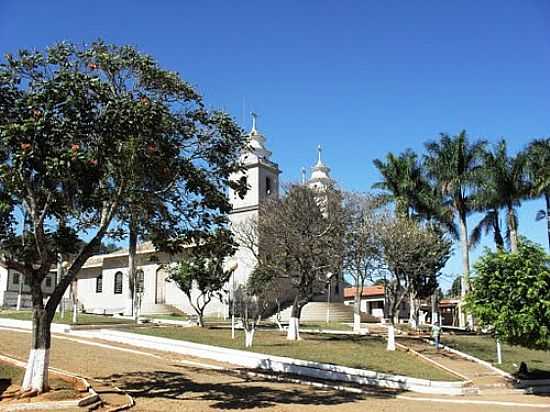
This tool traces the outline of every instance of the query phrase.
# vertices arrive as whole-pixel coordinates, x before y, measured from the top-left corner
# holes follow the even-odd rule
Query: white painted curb
[[[117,331],[106,329],[81,331],[71,330],[64,325],[52,324],[52,332],[105,340],[162,351],[171,352],[230,363],[235,365],[315,378],[395,389],[406,390],[420,393],[454,395],[462,395],[467,392],[466,382],[436,381],[382,373],[373,371],[276,356],[194,343],[184,341]],[[0,318],[0,326],[30,330],[32,321],[25,321]]]
[[[164,338],[110,330],[100,330],[96,337],[105,340],[158,350],[166,351],[220,361],[255,369],[261,369],[322,379],[354,383],[362,385],[369,385],[387,388],[406,390],[422,393],[460,395],[464,393],[464,382],[430,381],[430,380],[380,373],[373,371],[315,362],[231,349]],[[86,332],[86,336],[90,336],[90,332]],[[79,333],[73,331],[73,336]]]

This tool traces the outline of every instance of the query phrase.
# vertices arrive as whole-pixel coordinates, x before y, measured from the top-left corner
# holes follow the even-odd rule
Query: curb
[[[87,406],[99,401],[100,397],[91,386],[87,380],[81,377],[59,369],[50,367],[48,370],[56,374],[71,378],[79,381],[83,388],[90,394],[81,399],[61,401],[52,401],[28,403],[0,405],[0,411],[14,411],[33,410],[64,409]],[[18,367],[25,367],[26,363],[20,360],[0,354],[0,360]]]
[[[435,381],[380,373],[364,369],[358,369],[335,365],[275,356],[182,341],[151,336],[105,330],[101,332],[101,339],[157,350],[172,352],[225,362],[254,369],[262,369],[319,379],[352,383],[362,385],[367,385],[393,389],[408,390],[422,393],[456,395],[461,395],[465,393],[465,382]]]

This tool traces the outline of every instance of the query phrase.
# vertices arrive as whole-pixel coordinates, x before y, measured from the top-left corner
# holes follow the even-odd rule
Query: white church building
[[[131,314],[132,306],[129,285],[127,249],[91,257],[84,265],[72,287],[73,292],[78,301],[79,308],[89,313],[110,314]],[[249,150],[240,156],[246,168],[246,176],[249,189],[244,198],[240,198],[237,194],[230,190],[228,194],[233,207],[230,217],[230,223],[233,228],[246,221],[257,217],[260,203],[270,197],[279,196],[279,176],[281,172],[278,165],[271,158],[272,153],[266,148],[266,138],[256,129],[256,118],[253,114],[253,122],[249,137]],[[141,297],[141,314],[168,313],[181,311],[192,314],[193,310],[185,294],[172,282],[168,281],[168,272],[162,267],[177,258],[157,252],[151,242],[138,245],[137,254],[137,267],[138,271],[137,290]],[[241,246],[232,259],[238,263],[225,295],[221,299],[215,299],[206,307],[205,314],[209,316],[226,316],[229,311],[229,291],[235,285],[244,284],[255,266],[254,256],[247,250]],[[331,300],[333,319],[352,319],[351,309],[343,304],[343,289],[340,279],[334,279],[329,292],[331,296],[321,296],[302,310],[303,320],[324,320],[326,302]],[[29,289],[22,276],[12,269],[0,266],[0,307],[14,307],[19,297],[22,306],[30,307]],[[311,177],[303,182],[311,187],[321,189],[332,182],[329,168],[321,161],[321,151],[319,146],[317,163],[312,167]],[[46,297],[53,289],[56,275],[53,271],[45,280],[43,286]]]

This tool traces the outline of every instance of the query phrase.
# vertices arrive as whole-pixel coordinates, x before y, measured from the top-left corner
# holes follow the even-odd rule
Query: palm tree
[[[544,197],[546,205],[546,210],[543,209],[538,211],[536,217],[537,220],[542,220],[546,218],[547,222],[547,227],[549,247],[550,249],[550,138],[538,139],[529,144],[526,150],[527,162],[527,167],[530,177],[532,189],[531,194],[532,197]]]
[[[498,208],[491,208],[486,211],[484,216],[478,224],[474,228],[470,234],[469,239],[469,245],[471,249],[477,246],[481,240],[482,234],[487,235],[492,231],[493,235],[494,241],[498,249],[504,250],[504,241],[500,225],[500,214]],[[482,209],[485,210],[484,206]]]
[[[507,153],[507,148],[505,140],[501,140],[495,147],[493,151],[484,152],[483,179],[479,183],[479,189],[473,199],[474,205],[478,211],[489,210],[480,224],[487,226],[488,220],[494,229],[496,246],[502,246],[502,238],[500,232],[498,212],[502,207],[506,211],[507,239],[509,239],[511,252],[516,252],[518,245],[518,220],[516,208],[520,206],[522,200],[529,195],[529,186],[526,174],[526,158],[523,153],[511,158]]]
[[[434,195],[434,190],[424,172],[424,168],[417,155],[411,149],[408,149],[397,156],[389,152],[384,162],[376,158],[373,163],[381,173],[383,180],[374,184],[372,188],[386,190],[385,196],[387,201],[393,201],[396,205],[396,212],[399,216],[406,217],[422,218],[429,221],[435,218],[438,214],[438,208],[437,199]]]
[[[464,130],[457,135],[452,137],[446,134],[441,134],[440,140],[427,143],[426,148],[428,153],[425,158],[425,164],[429,174],[438,188],[444,204],[459,221],[459,235],[461,243],[463,266],[463,272],[461,288],[461,295],[465,295],[469,287],[469,275],[470,271],[469,258],[469,245],[467,225],[467,216],[473,211],[472,198],[480,170],[482,156],[486,143],[485,141],[477,141],[471,144]]]

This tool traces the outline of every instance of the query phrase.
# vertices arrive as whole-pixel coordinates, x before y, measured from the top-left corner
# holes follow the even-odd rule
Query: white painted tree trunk
[[[247,328],[244,329],[245,333],[245,347],[252,347],[255,333],[255,328],[254,326],[251,330],[245,329]]]
[[[77,302],[74,302],[73,304],[73,308],[72,323],[75,324],[78,322],[78,306]]]
[[[299,330],[299,318],[295,317],[290,317],[287,335],[287,340],[298,340],[300,339]]]
[[[416,302],[414,298],[410,296],[409,301],[409,326],[414,329],[418,328],[417,327],[416,310]]]
[[[360,332],[361,330],[361,315],[357,313],[354,313],[353,318],[354,322],[353,323],[353,331],[356,332]]]
[[[21,387],[22,391],[35,391],[39,393],[43,392],[47,383],[48,379],[49,355],[49,349],[39,348],[41,349],[31,349],[29,356],[25,374]]]
[[[394,351],[396,350],[395,341],[395,329],[394,324],[390,323],[387,328],[388,330],[387,351]]]

